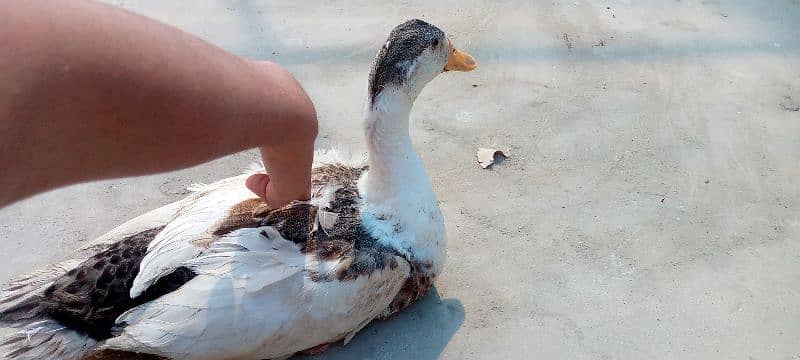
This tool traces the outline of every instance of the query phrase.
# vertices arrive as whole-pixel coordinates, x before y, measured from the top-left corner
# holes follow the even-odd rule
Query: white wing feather
[[[255,196],[245,187],[246,175],[226,179],[210,185],[203,186],[198,193],[183,200],[183,206],[179,209],[174,217],[149,245],[147,253],[140,265],[140,271],[135,279],[129,295],[133,298],[139,295],[162,276],[171,273],[184,262],[197,257],[204,249],[197,241],[206,240],[213,236],[209,233],[217,222],[225,218],[230,210],[235,204]]]

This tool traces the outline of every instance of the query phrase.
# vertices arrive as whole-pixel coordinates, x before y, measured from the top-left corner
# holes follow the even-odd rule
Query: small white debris
[[[496,155],[502,156],[503,158],[507,158],[510,156],[509,152],[500,149],[490,148],[478,148],[476,154],[477,160],[480,166],[484,169],[489,167],[494,164]]]

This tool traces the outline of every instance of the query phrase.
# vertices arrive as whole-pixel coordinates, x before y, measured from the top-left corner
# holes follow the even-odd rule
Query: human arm
[[[309,197],[311,164],[317,125],[313,104],[291,74],[276,64],[243,59],[172,27],[109,5],[82,0],[0,2],[0,80],[0,206],[52,188],[85,181],[162,172],[199,164],[224,155],[259,146],[270,171],[269,185],[263,179],[249,183],[274,206]]]

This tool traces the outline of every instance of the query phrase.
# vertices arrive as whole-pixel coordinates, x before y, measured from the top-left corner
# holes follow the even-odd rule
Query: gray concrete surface
[[[332,349],[317,359],[487,359],[800,359],[800,111],[800,0],[749,1],[515,1],[496,3],[473,1],[351,1],[309,2],[117,0],[116,4],[178,26],[241,55],[278,61],[295,72],[316,102],[322,123],[320,147],[336,145],[362,150],[359,119],[369,63],[391,27],[405,19],[417,16],[439,25],[481,62],[478,72],[442,75],[423,92],[413,113],[412,136],[431,176],[447,221],[450,242],[448,265],[433,294],[394,319],[370,325],[347,346]],[[140,213],[182,197],[187,184],[235,175],[258,157],[250,151],[180,172],[74,186],[42,195],[0,210],[0,281],[58,259],[83,242]],[[512,157],[488,171],[477,168],[474,149],[490,144],[511,148]]]

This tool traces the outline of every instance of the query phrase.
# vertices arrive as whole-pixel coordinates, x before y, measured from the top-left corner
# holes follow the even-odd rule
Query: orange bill
[[[451,48],[448,61],[444,68],[445,71],[462,71],[466,72],[474,70],[478,65],[475,59],[471,55],[467,53],[457,49],[451,45]]]

